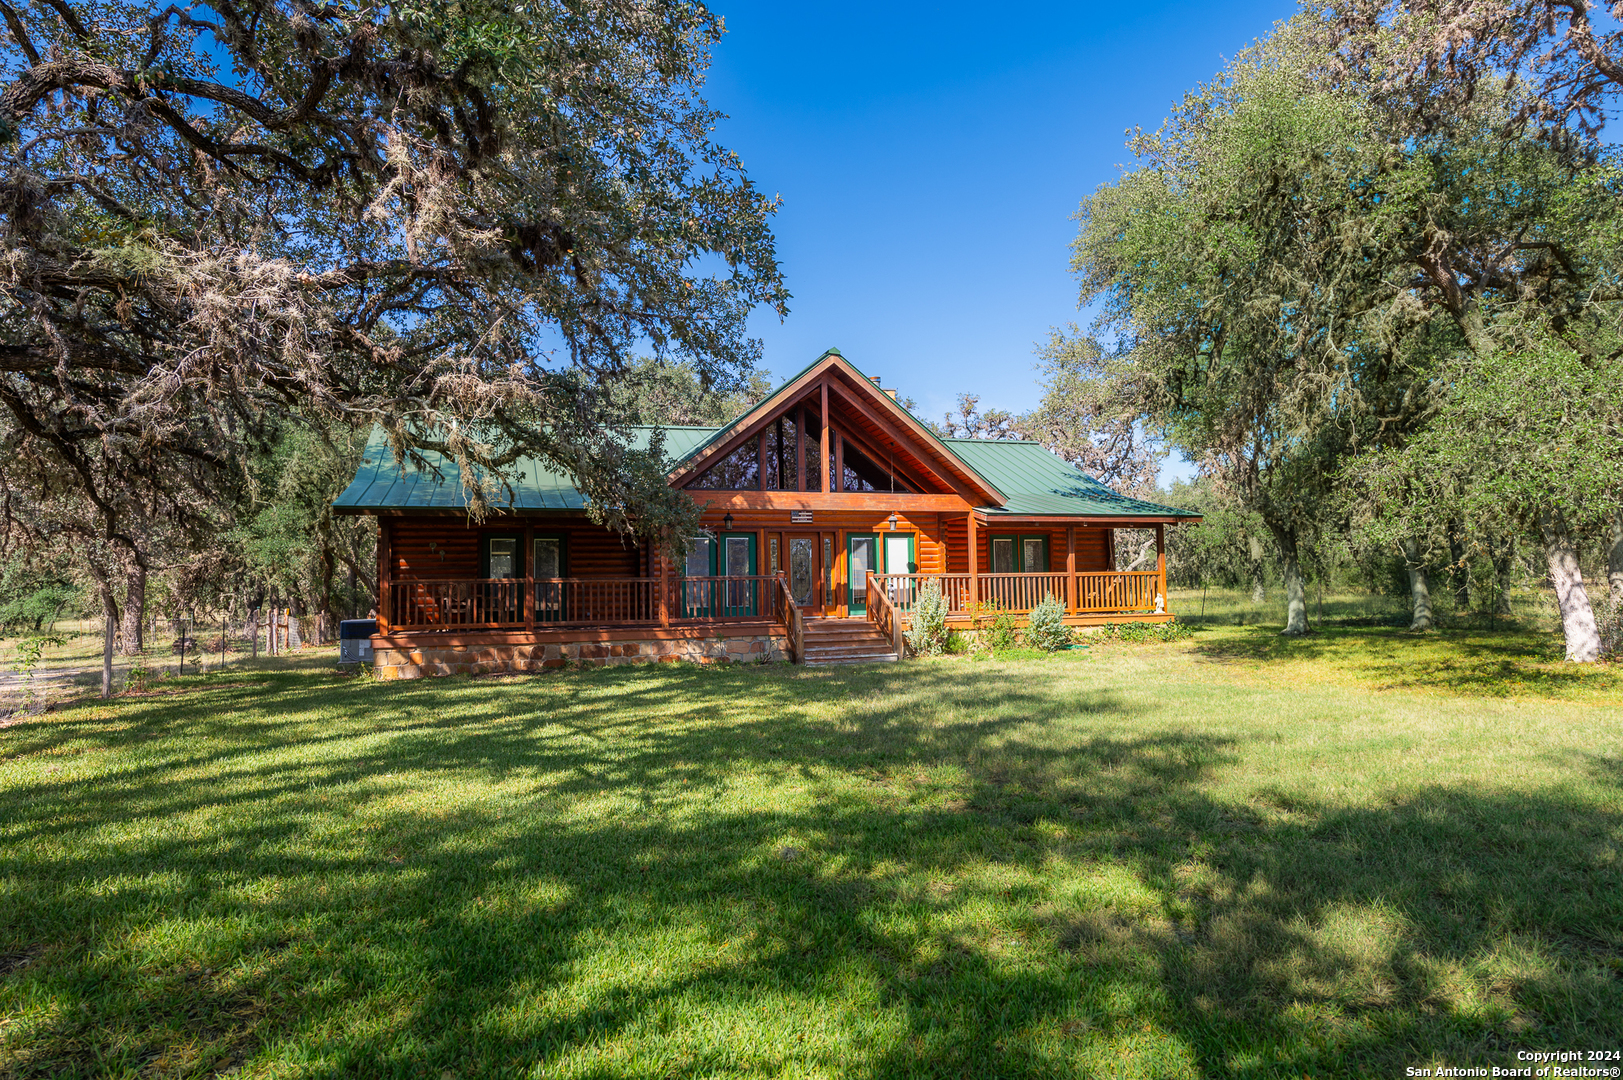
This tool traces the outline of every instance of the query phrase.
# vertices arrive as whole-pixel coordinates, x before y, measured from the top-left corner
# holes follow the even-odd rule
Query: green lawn
[[[1172,645],[1100,645],[1051,658],[951,659],[848,670],[670,666],[386,684],[332,675],[329,656],[166,680],[145,696],[79,704],[0,729],[0,1077],[675,1076],[1404,1076],[1404,1066],[1509,1064],[1518,1049],[1617,1049],[1623,1037],[1623,670],[1564,667],[1549,635],[1339,629],[1294,642],[1257,627],[1224,627]]]

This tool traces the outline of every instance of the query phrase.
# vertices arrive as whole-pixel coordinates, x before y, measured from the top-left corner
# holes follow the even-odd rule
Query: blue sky
[[[1078,203],[1128,163],[1123,131],[1132,126],[1157,127],[1177,98],[1295,10],[1294,2],[1114,5],[875,4],[840,6],[716,0],[730,31],[717,48],[706,97],[731,117],[717,132],[763,191],[784,197],[774,228],[793,301],[785,322],[763,310],[751,322],[774,375],[793,373],[831,345],[937,419],[963,391],[980,394],[983,406],[1024,410],[1039,398],[1033,348],[1052,326],[1085,319],[1067,263]],[[1162,478],[1189,473],[1174,463]]]

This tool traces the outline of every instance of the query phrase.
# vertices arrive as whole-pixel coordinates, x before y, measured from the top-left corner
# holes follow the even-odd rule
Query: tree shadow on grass
[[[207,716],[179,701],[143,704],[122,748],[111,735],[95,752],[130,754],[95,781],[36,779],[1,790],[0,954],[28,952],[29,964],[0,977],[0,1003],[51,1002],[0,1037],[0,1075],[202,1075],[275,1062],[304,1076],[765,1075],[795,1069],[853,1076],[1387,1075],[1434,1056],[1455,1064],[1504,1060],[1515,1046],[1570,1047],[1580,1034],[1623,1030],[1618,802],[1558,793],[1483,793],[1440,787],[1379,806],[1336,807],[1297,791],[1260,804],[1218,801],[1207,792],[1210,771],[1243,763],[1247,749],[1219,736],[1139,725],[1110,691],[1061,691],[1030,679],[981,680],[947,666],[815,674],[739,671],[592,672],[522,684],[445,684],[220,691]],[[298,693],[307,719],[287,718]]]
[[[1436,631],[1418,635],[1402,630],[1353,630],[1336,628],[1295,639],[1264,631],[1245,635],[1198,639],[1193,649],[1200,659],[1214,663],[1286,664],[1329,661],[1377,689],[1430,690],[1471,697],[1543,696],[1577,700],[1601,694],[1623,701],[1623,671],[1611,666],[1564,664],[1559,647],[1548,635],[1521,631]]]

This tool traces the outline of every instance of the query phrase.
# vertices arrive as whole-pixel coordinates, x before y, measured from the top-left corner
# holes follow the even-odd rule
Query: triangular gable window
[[[793,382],[795,398],[777,398],[742,422],[748,426],[719,433],[719,445],[698,455],[703,464],[681,483],[691,491],[781,491],[886,494],[957,494],[996,498],[995,489],[966,490],[961,482],[965,474],[962,462],[943,447],[905,429],[917,423],[905,411],[899,415],[893,401],[869,380],[845,368],[843,360],[830,365],[821,382]]]
[[[760,490],[759,449],[753,440],[741,446],[697,478],[690,487],[708,490]]]
[[[797,411],[779,417],[766,425],[764,429],[700,475],[688,486],[692,489],[709,490],[801,490],[799,479],[803,473],[811,477],[813,490],[820,485],[815,473],[821,428],[815,415],[802,418],[806,431],[803,445],[797,433],[797,420],[802,414]]]
[[[851,442],[847,441],[844,447],[843,463],[844,469],[842,490],[848,492],[900,492],[909,493],[913,490],[908,483],[885,466],[871,460]]]

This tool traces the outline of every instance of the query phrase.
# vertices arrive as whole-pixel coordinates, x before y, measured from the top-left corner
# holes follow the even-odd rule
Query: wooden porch
[[[1096,571],[1065,573],[963,574],[871,574],[874,586],[905,622],[909,622],[925,582],[934,580],[947,604],[949,625],[968,625],[1004,614],[1025,615],[1050,595],[1064,606],[1067,624],[1080,625],[1126,621],[1170,621],[1171,615],[1165,609],[1165,585],[1163,572],[1158,571]]]
[[[608,578],[399,579],[385,582],[380,638],[404,648],[442,638],[499,640],[489,635],[513,635],[533,642],[580,637],[586,631],[634,630],[650,636],[736,631],[756,625],[785,635],[791,660],[802,663],[807,653],[807,615],[793,599],[786,572],[774,575]],[[1164,570],[1049,573],[953,574],[866,574],[866,611],[848,621],[870,623],[898,660],[905,654],[903,640],[926,582],[935,582],[947,603],[949,625],[963,629],[981,627],[1000,615],[1024,616],[1050,595],[1064,606],[1066,624],[1085,625],[1127,621],[1166,622]]]
[[[573,627],[691,626],[711,623],[784,622],[788,611],[797,608],[790,595],[785,572],[774,575],[722,576],[671,578],[597,578],[401,579],[387,583],[384,626],[391,632],[503,630],[537,631]],[[877,574],[868,572],[869,594],[909,623],[924,583],[934,581],[947,602],[949,623],[966,626],[1004,614],[1025,615],[1050,595],[1065,607],[1066,621],[1078,624],[1131,620],[1168,620],[1163,572],[1145,571],[973,574]]]
[[[386,628],[393,632],[504,630],[540,631],[576,627],[661,627],[750,622],[782,622],[791,603],[783,574],[703,577],[400,579],[385,584]]]

